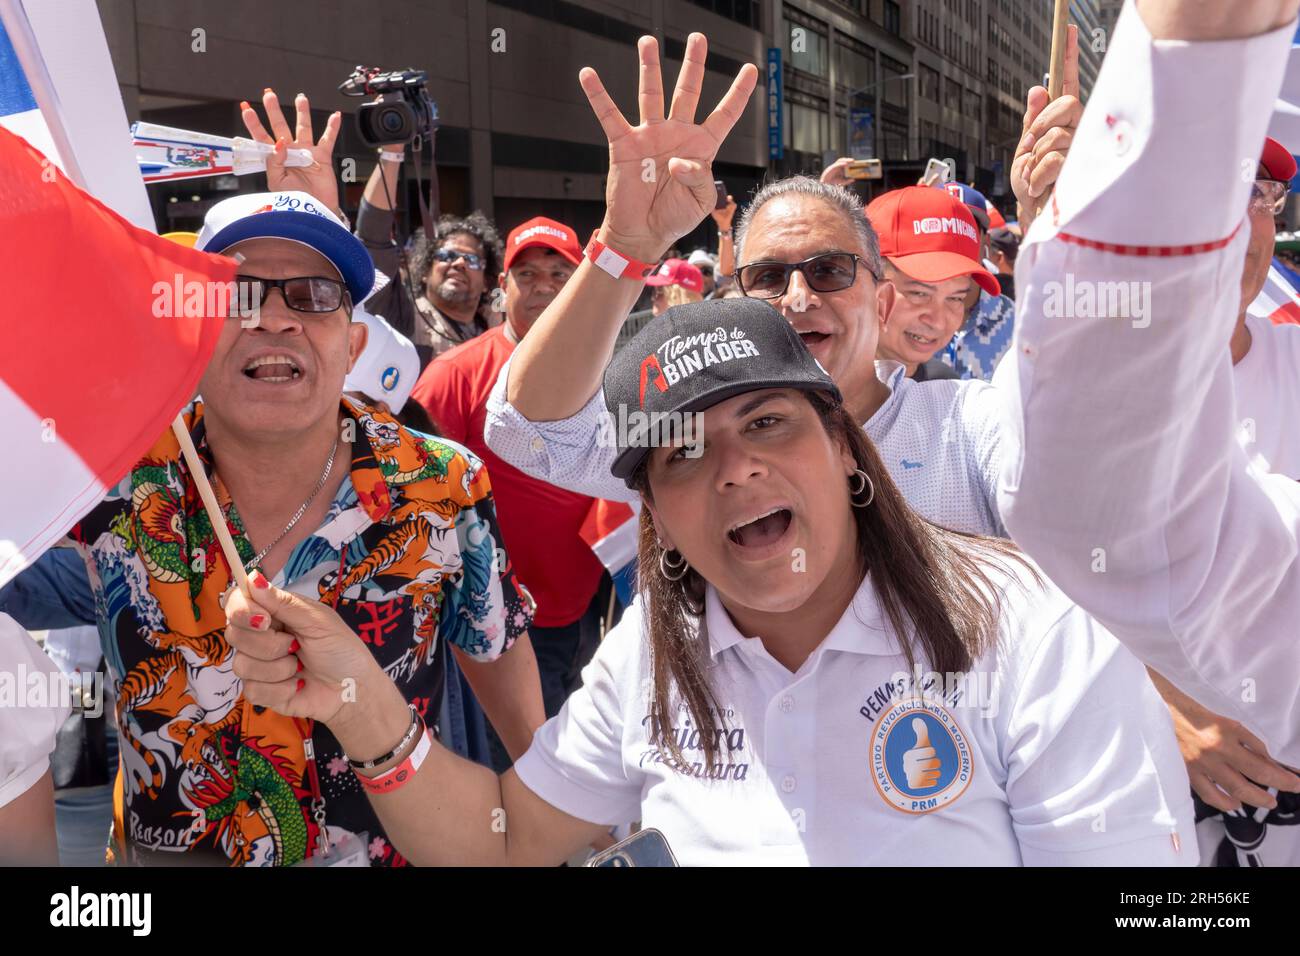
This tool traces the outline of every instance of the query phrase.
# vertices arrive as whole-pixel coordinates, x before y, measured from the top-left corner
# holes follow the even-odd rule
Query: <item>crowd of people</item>
[[[864,202],[843,161],[720,202],[710,165],[758,83],[747,64],[709,114],[697,119],[707,40],[693,33],[667,105],[655,39],[638,42],[638,122],[628,120],[590,67],[578,78],[611,148],[604,222],[588,240],[548,216],[499,225],[479,212],[444,216],[406,243],[395,231],[402,148],[383,148],[352,222],[341,207],[332,157],[338,114],[316,139],[307,97],[298,95],[291,130],[273,90],[242,110],[249,137],[311,149],[312,168],[268,160],[266,193],[235,196],[210,208],[195,247],[234,257],[261,305],[256,324],[227,319],[186,421],[252,584],[237,588],[175,437],[168,433],[71,535],[0,592],[0,660],[6,669],[55,667],[22,629],[82,627],[80,670],[102,654],[114,700],[115,792],[96,826],[117,864],[287,865],[356,855],[369,864],[562,864],[645,826],[659,829],[682,864],[1296,865],[1299,861],[1300,672],[1288,647],[1300,594],[1295,536],[1300,472],[1300,331],[1247,314],[1266,280],[1295,157],[1263,131],[1300,0],[1252,0],[1231,18],[1180,0],[1148,0],[1127,10],[1086,114],[1079,98],[1076,31],[1071,27],[1062,95],[1031,89],[1011,176],[1014,221],[965,183],[909,184]],[[54,785],[47,767],[62,713],[0,711],[0,771],[0,856],[7,862],[57,862]],[[635,528],[636,597],[626,601],[590,535],[614,514]],[[1134,314],[1050,304],[1068,288],[1132,283]],[[1227,86],[1246,90],[1239,116],[1204,115],[1203,96]],[[715,222],[718,250],[676,248],[706,218]],[[1180,200],[1184,174],[1206,188],[1194,210]]]

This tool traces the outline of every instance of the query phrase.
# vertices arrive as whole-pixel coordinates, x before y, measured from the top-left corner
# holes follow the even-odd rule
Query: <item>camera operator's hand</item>
[[[337,181],[332,163],[332,154],[341,124],[341,113],[335,111],[329,118],[319,141],[313,142],[312,122],[308,97],[300,92],[295,99],[296,129],[291,135],[274,90],[266,88],[262,100],[273,136],[267,132],[254,108],[244,102],[241,116],[251,139],[276,146],[276,152],[267,158],[266,174],[268,190],[298,190],[308,193],[335,212],[340,212]],[[291,146],[308,150],[316,161],[311,167],[285,167],[284,161],[287,148]]]
[[[631,127],[608,94],[594,68],[580,70],[579,81],[609,141],[610,165],[606,194],[607,211],[601,233],[602,241],[621,253],[654,263],[676,240],[697,226],[715,208],[716,196],[711,165],[725,137],[739,119],[759,76],[753,64],[745,64],[712,113],[701,124],[694,121],[704,75],[707,42],[703,34],[693,33],[688,38],[683,66],[680,71],[669,114],[665,119],[658,45],[654,37],[644,36],[638,42],[640,68],[638,96],[641,125]]]

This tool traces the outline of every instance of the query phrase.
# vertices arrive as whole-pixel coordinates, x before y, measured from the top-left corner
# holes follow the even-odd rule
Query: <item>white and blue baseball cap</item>
[[[354,304],[364,302],[374,287],[375,268],[368,250],[343,224],[335,214],[306,192],[285,191],[238,195],[214,204],[207,213],[194,248],[213,253],[220,253],[239,242],[256,238],[277,238],[299,243],[320,253],[338,270]]]

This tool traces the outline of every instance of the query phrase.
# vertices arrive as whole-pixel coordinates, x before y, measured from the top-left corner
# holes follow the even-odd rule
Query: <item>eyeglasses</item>
[[[854,254],[845,252],[832,252],[818,255],[797,263],[785,263],[769,261],[757,262],[741,267],[735,275],[741,289],[747,296],[762,299],[778,298],[785,295],[792,272],[799,270],[812,290],[821,293],[840,291],[853,285],[856,280],[857,264],[866,261]],[[878,282],[879,277],[871,273]]]
[[[467,253],[443,247],[434,253],[434,257],[437,261],[448,264],[463,258],[468,269],[475,271],[481,271],[485,265],[485,259],[477,254]]]
[[[1289,187],[1287,182],[1269,179],[1256,179],[1253,185],[1249,206],[1249,212],[1260,214],[1269,213],[1275,216],[1281,213],[1284,207]]]
[[[270,279],[246,275],[236,275],[237,282],[249,289],[252,297],[256,298],[259,306],[264,305],[271,289],[276,288],[280,289],[286,305],[294,311],[318,314],[333,312],[341,307],[346,287],[342,282],[322,276],[293,277],[282,279]]]

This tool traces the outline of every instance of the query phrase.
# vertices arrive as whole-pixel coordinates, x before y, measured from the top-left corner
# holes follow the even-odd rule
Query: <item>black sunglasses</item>
[[[840,291],[854,285],[858,263],[867,261],[854,254],[845,252],[832,252],[818,255],[797,263],[762,261],[743,266],[734,274],[740,289],[747,296],[762,299],[779,298],[786,293],[791,275],[797,270],[802,274],[812,290],[821,293]],[[873,271],[872,277],[880,281]]]
[[[321,276],[294,277],[283,279],[270,279],[247,275],[237,275],[236,281],[248,289],[260,308],[264,304],[271,289],[276,288],[280,289],[286,305],[294,311],[317,314],[330,313],[342,307],[346,287],[341,281]]]
[[[457,250],[444,248],[434,252],[434,258],[440,262],[450,264],[461,258],[465,259],[467,267],[473,271],[481,271],[485,265],[484,258],[476,254],[462,252]]]

